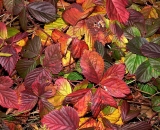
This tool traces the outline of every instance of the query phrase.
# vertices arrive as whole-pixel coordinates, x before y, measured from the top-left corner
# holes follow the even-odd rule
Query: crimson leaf
[[[98,116],[99,112],[100,112],[102,107],[104,107],[101,105],[107,105],[115,107],[117,107],[116,101],[115,101],[113,97],[109,95],[106,91],[99,87],[96,91],[96,92],[93,97],[92,100],[92,104],[91,108],[93,116],[96,117]]]
[[[49,46],[48,46],[45,51],[45,57],[43,61],[43,66],[48,68],[53,74],[58,74],[62,69],[62,67],[61,56],[62,58],[60,50],[60,45],[58,44],[54,44]]]
[[[43,117],[41,121],[43,125],[46,125],[49,129],[54,130],[76,130],[78,128],[79,122],[79,118],[77,113],[76,110],[70,107],[62,107],[62,109],[58,110],[51,111],[51,112]]]
[[[48,23],[56,20],[56,7],[51,4],[51,3],[43,1],[44,2],[40,2],[40,1],[38,2],[33,2],[28,5],[28,10],[33,17],[39,21],[42,22]]]
[[[5,45],[7,46],[4,46],[1,52],[6,53],[12,54],[12,56],[8,57],[0,57],[0,63],[9,74],[10,76],[11,74],[15,68],[15,66],[17,62],[19,57],[17,53],[15,48],[10,45]]]
[[[39,68],[37,68],[32,71],[29,73],[27,75],[25,79],[24,84],[26,87],[31,87],[32,83],[37,80],[38,81],[41,83],[48,81],[52,80],[51,79],[51,76],[49,72],[50,71],[48,71],[45,69],[41,67]]]

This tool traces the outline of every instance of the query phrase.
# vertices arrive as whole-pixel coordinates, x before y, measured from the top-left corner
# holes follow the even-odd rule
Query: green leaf
[[[38,63],[34,60],[32,59],[28,60],[26,59],[22,59],[18,61],[16,65],[16,69],[19,75],[23,78],[25,78],[28,73],[32,71],[32,70],[36,68],[37,64]]]
[[[130,74],[134,74],[139,66],[142,64],[140,63],[143,63],[147,58],[143,56],[137,55],[132,53],[128,53],[126,56],[125,61],[126,68],[127,68]]]
[[[156,59],[150,58],[149,59],[150,64],[155,70],[160,71],[160,58],[154,58]]]
[[[151,66],[148,60],[144,62],[138,67],[138,69],[136,71],[135,76],[136,74],[136,79],[141,82],[148,82],[152,77],[157,78],[160,74],[160,72],[157,71],[153,68]]]
[[[4,53],[0,52],[0,56],[8,57],[12,56],[12,54],[6,53]]]
[[[160,96],[155,96],[151,99],[152,105],[152,109],[157,112],[160,112]]]
[[[147,30],[147,33],[146,34],[145,37],[149,37],[152,36],[159,29],[160,25],[159,22],[160,22],[160,19],[154,19],[154,20],[153,19],[149,19],[149,20],[153,20],[153,21],[150,21],[148,22],[149,24],[148,25],[146,25],[146,30]],[[147,23],[147,22],[146,23]],[[150,24],[151,23],[151,24]]]
[[[105,107],[102,111],[104,115],[109,115],[113,113],[116,109],[116,108],[110,106],[106,106],[108,107]]]
[[[26,47],[25,45],[22,50],[23,56],[23,57],[28,58],[32,58],[36,57],[39,53],[41,49],[41,41],[39,37],[37,36],[36,36],[32,39],[27,41]]]
[[[143,44],[148,43],[148,41],[144,38],[138,37],[136,37],[134,38],[128,42],[127,46],[127,50],[128,48],[130,52],[131,50],[131,52],[139,55],[143,55],[142,54],[140,49]]]
[[[83,80],[83,77],[80,73],[76,72],[72,72],[68,75],[67,79],[72,80]]]
[[[7,27],[8,38],[9,38],[15,35],[20,32],[19,30],[13,27]]]
[[[146,84],[140,84],[139,82],[138,87],[141,91],[146,92],[142,95],[146,96],[150,96],[156,93],[157,89],[155,86]]]
[[[124,34],[126,38],[131,39],[134,37],[140,37],[141,35],[141,34],[137,27],[130,26],[126,28],[125,33],[126,34]]]

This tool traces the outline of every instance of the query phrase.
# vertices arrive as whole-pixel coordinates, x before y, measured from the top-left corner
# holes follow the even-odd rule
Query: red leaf
[[[113,107],[117,107],[116,101],[115,101],[113,97],[109,95],[106,91],[99,87],[96,91],[96,92],[93,97],[92,100],[92,104],[91,108],[93,116],[96,117],[98,116],[99,112],[100,112],[102,107],[104,107],[101,105],[108,105]]]
[[[104,74],[102,81],[103,80],[106,78],[110,78],[110,77],[114,78],[123,79],[125,72],[125,65],[123,64],[115,64],[108,69],[107,70]]]
[[[78,5],[80,4],[75,3],[73,4],[71,4],[69,8],[64,11],[62,15],[63,19],[68,23],[72,25],[76,25],[77,22],[85,18],[90,14],[93,9],[94,8],[90,8],[86,10],[85,11],[84,13],[82,6]]]
[[[38,101],[38,97],[33,93],[32,89],[27,89],[23,91],[22,90],[21,95],[20,104],[19,111],[25,111],[33,109],[33,108],[36,104]]]
[[[74,108],[77,110],[79,117],[84,116],[84,113],[85,115],[88,109],[88,105],[91,99],[92,94],[90,90],[91,89],[80,89],[82,90],[77,90],[77,91],[72,93],[68,95],[67,96],[65,99],[65,100],[67,103],[71,103],[74,104]]]
[[[57,74],[62,70],[62,66],[61,57],[62,57],[61,55],[60,48],[59,44],[52,44],[54,45],[47,46],[46,50],[45,51],[45,57],[43,61],[44,62],[43,65],[49,69],[53,74]]]
[[[29,73],[27,75],[25,79],[24,84],[26,87],[31,87],[32,83],[37,80],[39,83],[44,83],[51,80],[51,76],[49,72],[50,71],[46,71],[48,70],[42,68],[42,67],[38,68],[37,68],[32,71]]]
[[[15,48],[14,48],[10,45],[8,45],[4,47],[1,52],[6,53],[12,54],[12,56],[8,57],[0,57],[0,63],[9,74],[10,76],[11,74],[15,68],[15,66],[17,62],[19,57],[17,53]]]
[[[110,28],[113,33],[114,34],[120,39],[123,33],[123,31],[120,27],[115,21],[114,23],[112,23],[110,24]]]
[[[130,93],[130,89],[129,88],[123,80],[116,78],[105,78],[107,79],[103,79],[100,84],[104,87],[103,88],[107,91],[107,93],[115,97],[126,97],[124,96]]]
[[[102,77],[104,70],[104,62],[102,58],[97,52],[93,51],[85,50],[82,56],[81,55],[80,66],[81,66],[83,75],[90,81],[95,83],[99,83],[102,78]]]
[[[126,4],[127,6],[128,4],[127,0],[107,0],[106,3],[106,10],[108,17],[112,20],[118,20],[118,21],[123,23],[127,22],[129,17],[129,13],[125,8]]]
[[[20,41],[20,40],[25,38],[29,35],[28,34],[27,32],[22,33],[20,32],[18,33],[5,41],[8,43],[14,43]]]
[[[18,99],[15,91],[8,87],[9,86],[4,86],[0,84],[0,105],[7,108],[18,108],[18,104],[16,103],[18,103]]]
[[[13,81],[10,77],[6,76],[1,76],[0,79],[0,85],[2,85],[6,87],[7,88],[11,87],[13,85]]]
[[[73,39],[71,47],[71,52],[74,58],[80,58],[84,50],[87,49],[88,50],[89,49],[87,44],[85,44],[87,43],[83,41],[76,38],[74,39]]]
[[[75,111],[76,110],[70,107],[63,107],[62,109],[58,110],[51,111],[49,114],[45,115],[43,119],[41,120],[42,124],[47,126],[49,129],[54,130],[76,130],[78,128],[79,122],[79,118],[77,112]]]

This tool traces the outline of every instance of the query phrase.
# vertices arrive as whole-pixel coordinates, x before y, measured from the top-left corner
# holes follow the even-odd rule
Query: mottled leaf
[[[138,68],[135,73],[136,77],[137,80],[141,82],[148,82],[152,77],[157,78],[160,74],[160,72],[155,70],[155,69],[152,68],[148,60],[144,62],[138,67]]]
[[[51,3],[43,1],[44,2],[36,1],[38,2],[33,2],[28,5],[27,7],[30,14],[36,19],[41,22],[49,23],[50,22],[55,21],[57,16],[56,15],[56,7],[51,4]]]
[[[77,113],[76,110],[70,107],[63,107],[62,109],[58,110],[51,111],[51,112],[43,117],[41,121],[43,125],[45,125],[50,129],[55,130],[59,129],[60,130],[74,130],[78,129],[79,122],[79,118]]]
[[[121,38],[121,37],[123,33],[123,31],[119,25],[115,22],[114,22],[110,24],[110,29],[114,35],[115,35],[119,38]]]
[[[41,41],[39,37],[38,36],[34,36],[34,38],[30,40],[28,40],[26,46],[24,46],[22,51],[23,53],[23,57],[28,58],[32,58],[36,57],[39,53],[41,49]]]
[[[12,13],[14,4],[14,0],[3,0],[4,5],[7,11],[11,13]]]
[[[160,112],[160,96],[154,96],[151,101],[152,103],[152,109],[157,112]]]
[[[1,52],[6,53],[12,54],[12,56],[8,57],[0,57],[0,63],[9,74],[10,76],[11,74],[15,68],[17,62],[19,57],[17,53],[15,47],[14,49],[11,45],[7,45],[5,46],[4,46]]]
[[[140,49],[143,44],[148,43],[148,41],[144,38],[138,37],[134,37],[133,39],[129,41],[127,45],[127,49],[131,52],[139,55],[143,55],[142,54]]]
[[[104,62],[102,58],[97,52],[85,50],[81,58],[80,63],[82,70],[83,75],[90,81],[94,82],[95,83],[99,83],[102,78],[104,70]]]
[[[0,38],[5,39],[7,38],[7,30],[6,25],[2,22],[0,22]]]
[[[18,61],[16,65],[16,69],[19,75],[23,78],[25,78],[27,74],[31,71],[36,68],[37,63],[38,62],[32,59],[28,60],[26,59],[22,59]]]
[[[125,62],[126,67],[130,74],[134,74],[135,73],[137,69],[141,64],[142,63],[146,60],[148,60],[143,56],[137,55],[135,54],[129,53],[126,55]]]

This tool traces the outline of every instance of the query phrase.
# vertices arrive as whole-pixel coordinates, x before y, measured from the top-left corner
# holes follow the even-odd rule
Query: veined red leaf
[[[87,17],[93,10],[93,8],[90,8],[84,11],[83,10],[82,6],[76,3],[72,4],[71,4],[69,8],[64,11],[62,15],[63,19],[68,23],[72,25],[76,25],[77,22]]]
[[[100,83],[103,87],[107,93],[115,97],[124,97],[128,94],[130,93],[130,89],[129,88],[123,80],[117,78],[111,77],[112,78],[108,78],[102,79],[102,81]]]
[[[33,89],[28,88],[30,89],[27,89],[21,92],[21,97],[20,102],[19,111],[25,111],[33,109],[33,108],[36,104],[38,102],[38,98],[32,90]]]
[[[129,13],[125,8],[126,4],[127,6],[128,4],[127,0],[106,0],[106,8],[107,16],[112,20],[118,20],[118,21],[123,23],[127,22],[129,17]]]
[[[81,55],[80,63],[80,67],[81,65],[83,75],[90,81],[95,83],[99,83],[102,78],[104,70],[104,62],[102,58],[97,52],[93,51],[85,50],[82,56]]]
[[[80,89],[82,90],[78,90],[66,96],[68,97],[65,98],[65,102],[67,103],[71,103],[73,104],[75,109],[76,109],[79,116],[79,117],[84,116],[85,113],[86,115],[86,111],[87,113],[89,103],[91,100],[92,93],[91,93],[90,89]]]
[[[111,77],[121,79],[123,79],[125,72],[125,65],[123,64],[115,64],[108,69],[107,70],[104,74],[102,81],[104,78],[110,78]]]
[[[13,80],[8,76],[0,76],[0,85],[2,85],[6,87],[7,88],[11,87],[13,84]]]
[[[11,45],[7,45],[4,47],[3,48],[1,52],[6,53],[12,54],[12,56],[8,57],[0,57],[0,63],[5,70],[9,73],[9,75],[12,73],[15,68],[15,66],[17,62],[19,57],[17,53],[15,47],[14,49]]]
[[[110,24],[110,29],[113,33],[114,34],[120,39],[123,33],[123,31],[120,27],[116,22]]]
[[[32,83],[37,80],[38,82],[42,83],[49,82],[51,80],[51,76],[49,71],[41,67],[39,68],[37,68],[32,71],[29,73],[27,75],[25,79],[24,84],[26,87],[31,87]]]
[[[43,117],[41,121],[43,125],[46,125],[49,129],[54,130],[76,130],[78,128],[79,122],[79,118],[77,113],[76,110],[70,107],[63,107],[62,109],[58,110],[51,111],[51,112]]]
[[[18,104],[18,100],[17,95],[15,91],[8,87],[8,85],[10,85],[10,83],[8,84],[5,85],[7,86],[3,86],[3,84],[0,84],[0,105],[7,108],[18,108],[19,107]],[[8,80],[7,78],[6,82]]]
[[[116,101],[115,101],[113,97],[108,94],[105,90],[99,87],[96,91],[96,92],[93,97],[92,100],[92,104],[91,108],[93,116],[96,117],[97,117],[99,113],[103,107],[103,105],[108,105],[113,107],[117,107]]]
[[[88,46],[85,41],[79,40],[78,38],[74,38],[76,39],[73,39],[71,47],[71,52],[74,58],[80,58],[84,50],[87,49],[88,50],[89,49]]]
[[[62,69],[62,62],[61,58],[62,58],[60,50],[60,45],[58,44],[52,44],[54,45],[47,46],[46,50],[45,51],[45,57],[43,61],[43,66],[47,67],[53,74],[58,74]]]

